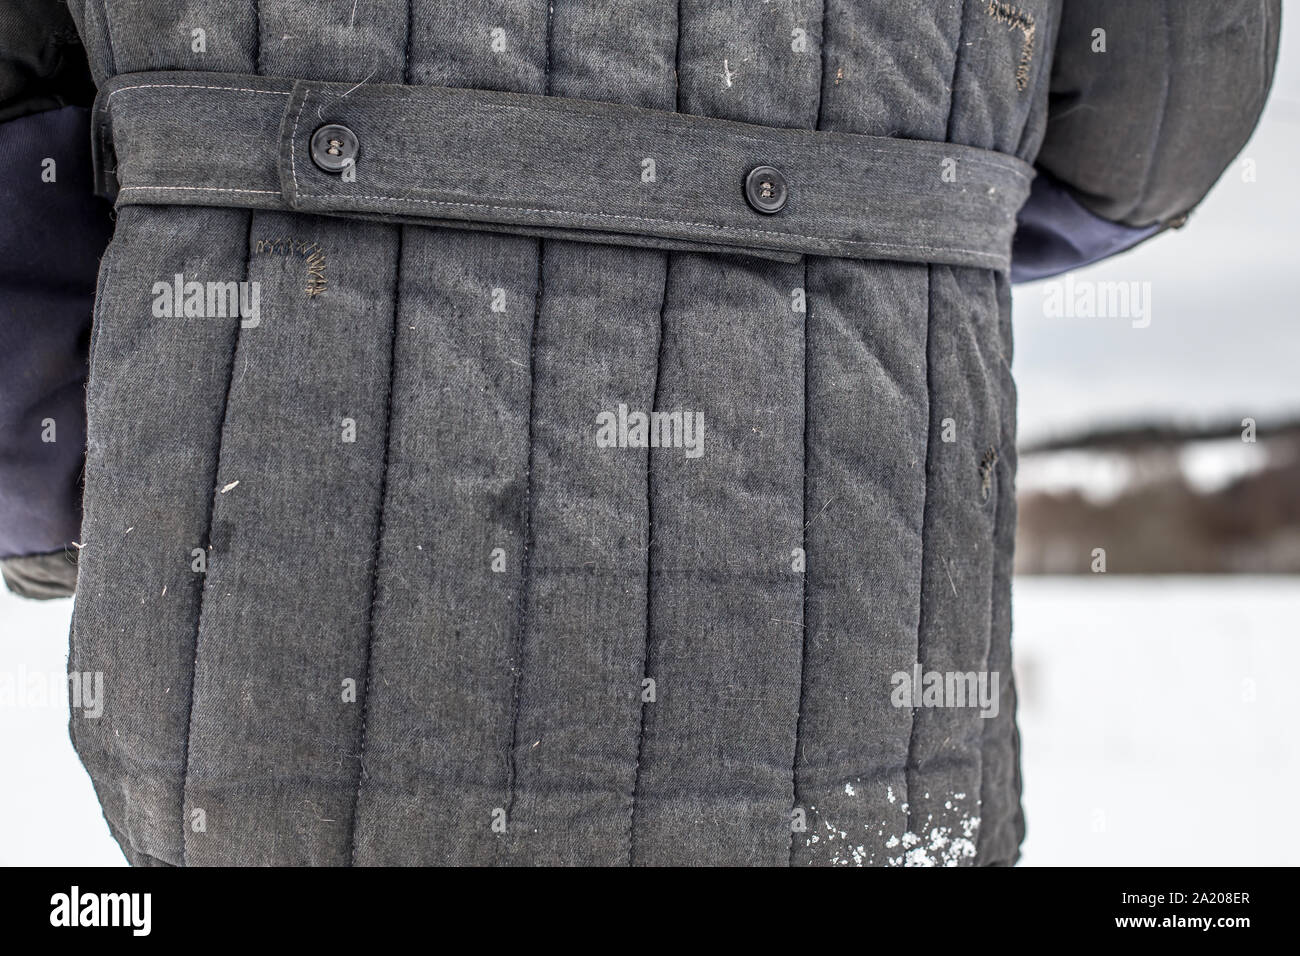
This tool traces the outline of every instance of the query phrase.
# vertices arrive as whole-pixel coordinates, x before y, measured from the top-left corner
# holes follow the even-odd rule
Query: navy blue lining
[[[1045,278],[1096,262],[1133,247],[1161,230],[1162,226],[1158,223],[1143,227],[1133,227],[1107,220],[1087,210],[1068,187],[1040,168],[1027,201],[1020,211],[1012,248],[1011,280],[1016,283]]]
[[[89,337],[99,259],[112,232],[111,207],[93,195],[89,143],[89,110],[71,106],[28,115],[0,124],[0,256],[0,558],[61,551],[80,536],[81,486],[85,444],[85,386]],[[55,441],[43,441],[47,418],[53,420]],[[45,182],[42,174],[52,168],[55,181]]]

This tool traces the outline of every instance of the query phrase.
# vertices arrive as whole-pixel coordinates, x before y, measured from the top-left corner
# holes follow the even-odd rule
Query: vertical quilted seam
[[[989,606],[990,614],[987,629],[989,637],[986,647],[985,657],[982,668],[985,673],[990,672],[994,648],[992,643],[997,639],[994,620],[998,598],[997,593],[999,586],[995,551],[995,561],[991,582],[993,590]],[[989,742],[988,724],[982,730],[979,746],[980,766],[980,790],[979,805],[983,817],[983,808],[986,804],[985,796],[989,788],[988,762],[986,752]],[[992,542],[996,550],[1000,522],[1006,519],[1001,506],[1002,489],[1000,480],[992,495]],[[977,832],[976,843],[976,861],[980,860],[982,847],[989,832],[989,828],[982,828]],[[1000,440],[1006,439],[1006,435],[1000,422],[999,431]],[[996,462],[992,468],[997,468]]]
[[[808,562],[807,531],[809,523],[808,493],[809,449],[809,358],[810,352],[809,333],[812,297],[809,293],[809,280],[808,257],[804,257],[804,280],[805,308],[803,328],[804,350],[803,449],[803,470],[801,548],[804,559],[800,628],[801,642],[799,685],[791,776],[792,810],[799,805],[799,791],[797,773],[799,763],[800,741],[804,711],[804,696],[806,688],[804,677],[806,671],[808,642],[807,623],[810,566]],[[791,819],[788,865],[793,866],[796,848],[795,833]],[[818,121],[820,126],[820,103]]]
[[[928,420],[924,476],[926,486],[923,496],[922,523],[919,570],[920,576],[918,626],[916,648],[916,658],[918,662],[922,659],[922,637],[926,632],[925,569],[928,546],[927,533],[930,504],[929,488],[934,440],[934,410],[937,402],[930,374],[934,364],[930,348],[933,340],[934,304],[933,296],[935,265],[931,264],[927,266],[927,305],[926,324],[927,328],[925,360],[928,408]],[[963,0],[949,92],[945,141],[951,141],[953,112],[953,92],[960,73],[968,4]],[[905,779],[907,784],[908,832],[916,832],[912,808],[915,804],[912,790],[914,753],[917,740],[916,706],[920,702],[913,702],[913,721],[908,743],[905,765]]]
[[[348,854],[349,865],[356,866],[358,816],[363,778],[367,724],[369,715],[373,672],[372,665],[375,626],[374,619],[385,525],[392,429],[393,396],[396,377],[398,331],[401,309],[402,264],[405,227],[398,224],[393,286],[392,322],[390,337],[390,356],[385,407],[383,440],[384,454],[380,473],[375,538],[371,562],[370,591],[367,607],[367,630],[361,718],[358,735],[356,784],[349,827]],[[404,48],[403,83],[409,83],[413,0],[408,0],[406,44]]]
[[[207,578],[206,570],[199,587],[194,636],[194,650],[191,669],[187,726],[183,750],[180,796],[180,820],[182,828],[182,865],[186,865],[188,853],[188,834],[192,831],[185,818],[185,796],[188,786],[190,749],[193,728],[194,698]],[[217,437],[210,482],[213,492],[208,505],[204,538],[201,545],[205,552],[209,549],[223,442],[233,378],[239,351],[241,322],[235,321],[230,349],[230,358],[226,376],[226,387],[222,402],[222,415]],[[261,75],[260,42],[261,21],[258,0],[253,0],[254,30],[254,47],[252,54],[254,72]],[[251,262],[256,211],[249,211],[244,270],[244,281],[251,281]],[[111,37],[105,9],[105,32]]]
[[[652,554],[654,527],[653,514],[653,494],[652,449],[646,448],[646,488],[647,506],[646,547],[645,636],[643,654],[642,681],[648,676],[651,643],[653,638],[653,615],[654,587]],[[640,700],[643,687],[637,687],[637,697],[640,705],[633,780],[633,786],[628,826],[628,866],[635,865],[635,831],[637,807],[641,778],[642,755],[645,733],[645,702]],[[665,316],[674,257],[672,253],[665,253],[664,279],[659,318],[659,338],[652,391],[651,410],[659,408],[660,380],[662,372],[666,323]],[[674,44],[674,111],[679,111],[680,107],[681,0],[678,0],[676,14],[676,40]]]
[[[920,581],[918,592],[919,605],[916,650],[916,661],[922,661],[921,639],[927,628],[925,589],[925,570],[928,547],[927,530],[930,526],[929,515],[932,502],[929,493],[930,477],[933,464],[932,454],[934,443],[934,412],[937,404],[931,374],[934,363],[931,347],[933,340],[934,301],[933,294],[935,265],[928,265],[927,270],[926,346],[925,357],[927,404],[928,408],[924,479],[919,569]],[[914,769],[914,753],[917,741],[917,710],[921,701],[913,701],[911,731],[909,735],[904,772],[907,794],[908,833],[916,833],[913,789]]]
[[[252,0],[252,9],[254,20],[252,59],[254,66],[254,72],[260,75],[261,71],[260,61],[261,45],[260,41],[261,33],[261,24],[259,0]]]
[[[645,634],[642,670],[642,679],[648,676],[651,644],[654,632],[653,611],[653,546],[654,526],[652,448],[646,448],[646,483],[647,515],[645,548],[646,560]],[[646,702],[640,702],[632,797],[628,826],[628,866],[635,865],[635,830],[637,803],[640,786],[642,749],[644,743]],[[660,386],[663,363],[666,322],[665,315],[673,258],[672,254],[666,254],[666,258],[659,324],[659,338],[652,390],[652,410],[659,408]],[[642,691],[638,687],[638,700]]]
[[[529,346],[529,402],[527,426],[527,440],[526,487],[523,504],[524,518],[522,542],[519,604],[512,685],[510,734],[506,754],[506,790],[505,819],[508,832],[516,798],[517,762],[516,755],[523,671],[525,666],[524,656],[528,623],[531,580],[531,561],[533,510],[533,468],[536,382],[536,352],[544,292],[544,239],[536,241],[538,249],[535,305]],[[500,859],[503,842],[497,842],[497,858]]]
[[[824,92],[828,76],[826,67],[828,46],[827,35],[830,19],[830,13],[829,9],[831,0],[823,0],[822,9],[821,25],[819,37],[819,67],[820,75],[818,85],[818,101],[815,113],[814,130],[822,130],[822,108],[826,98]]]
[[[367,720],[369,715],[373,670],[372,665],[375,625],[374,620],[385,526],[386,505],[388,486],[390,452],[392,441],[392,416],[399,320],[401,309],[402,253],[405,226],[398,226],[392,299],[392,321],[390,333],[390,357],[385,405],[383,440],[384,453],[381,465],[374,539],[370,567],[370,588],[367,606],[367,625],[361,721],[358,736],[356,784],[350,820],[348,842],[348,857],[350,865],[355,865],[357,848],[357,819],[364,768]]]
[[[207,574],[206,569],[199,583],[188,699],[188,712],[182,758],[182,775],[179,796],[179,819],[182,830],[181,851],[181,864],[185,866],[188,854],[188,836],[191,831],[186,821],[185,797],[188,786],[190,750],[193,730],[194,698],[199,650],[199,641],[202,630]],[[205,554],[210,549],[212,527],[220,468],[222,449],[234,372],[239,352],[241,322],[235,320],[229,350],[229,359],[226,372],[226,385],[222,400],[222,414],[217,433],[208,485],[211,490],[206,514],[204,535],[200,545]],[[245,282],[250,278],[254,212],[249,212],[244,273]]]
[[[810,349],[809,335],[812,300],[809,288],[809,257],[805,256],[803,282],[805,307],[803,329],[804,366],[803,387],[803,437],[802,441],[803,463],[801,549],[804,561],[800,626],[801,644],[799,682],[791,776],[792,812],[799,804],[798,770],[803,716],[808,643],[807,618],[810,567],[808,563],[807,530],[809,522],[808,514],[809,430],[809,375]],[[820,130],[822,125],[822,107],[825,101],[827,34],[830,0],[823,0],[820,34],[818,100],[815,112],[814,130]],[[788,865],[793,866],[796,848],[795,833],[790,819]]]
[[[511,699],[510,733],[506,753],[506,784],[505,821],[508,829],[516,799],[517,769],[516,752],[520,711],[520,699],[528,623],[531,570],[534,435],[536,382],[536,353],[544,293],[544,267],[545,241],[538,238],[535,303],[529,350],[529,401],[527,425],[527,454],[526,465],[519,605]],[[547,0],[544,73],[541,94],[550,95],[551,52],[554,8],[551,2]],[[499,860],[503,846],[502,842],[497,843]]]

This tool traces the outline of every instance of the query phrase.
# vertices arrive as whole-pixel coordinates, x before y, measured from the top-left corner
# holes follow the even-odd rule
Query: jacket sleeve
[[[93,195],[90,155],[89,108],[95,91],[67,5],[55,0],[5,0],[0,6],[0,570],[9,589],[32,598],[70,595],[77,579],[74,542],[79,538],[82,472],[84,460],[87,351],[98,261],[111,232],[111,208]]]
[[[1281,0],[1220,0],[1214,3],[1188,3],[1171,0],[1064,0],[1055,53],[1044,139],[1036,161],[1038,176],[1020,218],[1013,248],[1012,281],[1038,279],[1094,262],[1129,248],[1166,229],[1180,227],[1245,144],[1258,122],[1272,81],[1278,48]]]

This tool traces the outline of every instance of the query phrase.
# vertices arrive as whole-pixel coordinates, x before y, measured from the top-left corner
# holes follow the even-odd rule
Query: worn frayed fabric
[[[794,261],[361,219],[276,208],[208,207],[190,195],[176,205],[123,203],[100,275],[89,386],[85,516],[70,669],[104,674],[103,715],[72,714],[72,735],[123,850],[135,864],[999,865],[1015,862],[1023,832],[1009,629],[1016,447],[1007,272],[973,265],[805,254]],[[346,4],[326,9],[279,0],[191,2],[183,30],[169,5],[147,0],[73,2],[98,80],[165,69],[343,83],[424,85],[577,98],[772,127],[774,143],[813,131],[953,144],[1033,163],[1044,134],[1061,3],[986,4],[826,4],[593,3],[382,2],[352,21]],[[1000,675],[998,708],[894,705],[890,675],[923,671]],[[596,440],[600,420],[623,409],[699,415],[704,450]],[[207,315],[207,284],[257,283],[259,316]],[[167,142],[134,136],[143,163],[166,164]],[[155,311],[181,275],[182,314]],[[717,205],[739,212],[740,181]]]

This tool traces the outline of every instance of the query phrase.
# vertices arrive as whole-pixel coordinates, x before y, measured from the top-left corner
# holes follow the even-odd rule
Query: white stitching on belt
[[[291,165],[291,175],[294,186],[295,195],[297,195],[298,187],[296,176],[296,141],[299,122],[300,118],[305,107],[306,102],[310,95],[311,89],[307,88],[304,93],[299,109],[295,117],[294,124],[290,139],[289,146]]]
[[[138,84],[115,89],[109,93],[106,102],[119,93],[130,90],[171,88],[176,89],[198,89],[254,93],[270,95],[289,96],[291,92],[285,91],[261,90],[247,88],[227,87],[198,84]]]
[[[172,185],[138,185],[124,187],[118,192],[125,192],[135,190],[170,190],[193,191],[207,191],[241,193],[259,194],[281,196],[281,190],[262,190],[233,188]]]
[[[312,89],[307,87],[296,115],[290,141],[291,176],[295,193],[300,198],[339,201],[352,200],[368,200],[496,210],[565,216],[583,220],[614,220],[711,229],[723,234],[746,235],[765,238],[782,237],[876,250],[909,249],[925,252],[952,252],[966,254],[996,263],[1002,260],[996,253],[950,246],[938,247],[920,244],[889,242],[885,243],[807,235],[775,230],[760,230],[710,223],[617,214],[587,213],[576,211],[520,207],[486,203],[472,203],[373,195],[334,196],[300,192],[296,176],[296,139],[301,116]],[[179,185],[175,186],[127,186],[120,191],[143,190],[161,190],[241,193],[267,195],[282,195],[280,190],[259,190]],[[275,91],[202,85],[170,84],[141,84],[112,91],[108,99],[117,93],[133,89],[156,88],[190,88],[289,96],[292,91]],[[999,167],[1020,176],[1014,168]]]

